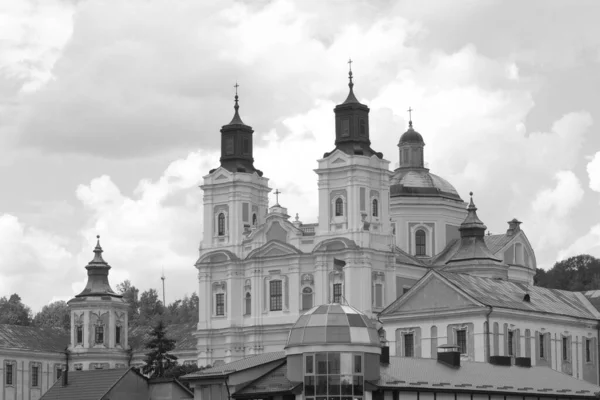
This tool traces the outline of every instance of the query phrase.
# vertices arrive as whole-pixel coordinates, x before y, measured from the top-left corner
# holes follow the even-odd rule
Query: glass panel
[[[353,393],[355,396],[358,395],[362,396],[363,394],[363,377],[361,376],[354,376],[353,379]]]
[[[328,374],[332,375],[333,374],[337,375],[340,374],[340,353],[335,352],[335,353],[331,352],[333,353],[328,353]]]
[[[341,374],[344,375],[351,374],[352,372],[352,360],[353,354],[351,353],[341,353]]]
[[[291,330],[290,336],[288,342],[288,344],[292,345],[293,344],[300,344],[302,343],[304,330],[303,328],[295,328]]]
[[[328,309],[328,305],[320,305],[314,312],[314,314],[323,314],[327,313]]]
[[[362,356],[357,354],[355,355],[354,356],[354,361],[353,365],[354,373],[362,373]]]
[[[344,395],[351,395],[352,393],[352,375],[342,375],[341,378],[341,394]]]
[[[298,320],[295,325],[296,328],[298,328],[306,326],[307,322],[309,321],[310,317],[309,315],[302,315]]]
[[[325,375],[321,376],[317,376],[316,389],[316,394],[319,395],[326,395],[327,393],[327,377],[328,376]]]
[[[334,314],[330,313],[328,314],[327,315],[327,325],[330,326],[348,326],[348,319],[346,315],[344,314]]]
[[[325,314],[318,314],[316,313],[310,316],[310,320],[308,321],[307,326],[325,326],[327,322],[327,315]]]
[[[376,330],[371,328],[372,329],[368,329],[368,332],[371,343],[379,343],[380,341],[379,335]]]
[[[348,320],[351,327],[364,327],[366,326],[361,316],[357,314],[347,314]]]
[[[323,374],[323,375],[327,374],[327,353],[317,353],[316,356],[316,368],[317,374]]]
[[[326,328],[326,343],[352,343],[350,332],[350,328],[346,326],[330,326]],[[355,329],[360,329],[359,327]]]
[[[328,394],[331,395],[339,395],[340,393],[340,375],[330,375],[328,381],[329,390]]]
[[[329,308],[329,314],[343,314],[344,312],[341,305],[337,304],[331,304]]]
[[[307,396],[311,396],[315,394],[315,377],[313,376],[305,376],[304,394]]]
[[[314,356],[312,355],[306,355],[305,360],[305,373],[308,374],[313,374],[314,372]]]
[[[326,329],[323,325],[323,327],[306,327],[304,332],[303,343],[324,343],[326,336]]]
[[[353,343],[370,343],[370,340],[368,330],[365,328],[350,327],[350,331],[351,341]]]

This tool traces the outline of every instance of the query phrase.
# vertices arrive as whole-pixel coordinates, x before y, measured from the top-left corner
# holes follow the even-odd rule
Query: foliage
[[[31,309],[22,303],[21,298],[18,294],[14,293],[8,299],[5,297],[0,298],[0,324],[10,324],[27,326],[31,324]]]
[[[156,324],[160,320],[162,320],[162,316],[164,312],[164,307],[162,303],[158,298],[158,292],[154,289],[150,289],[141,293],[139,304],[139,317],[137,323],[139,325],[152,325]]]
[[[33,319],[33,325],[43,327],[61,328],[62,329],[68,331],[70,330],[70,315],[66,301],[57,301],[44,306],[41,311],[37,313]]]
[[[190,386],[188,381],[181,381],[178,379],[182,376],[211,367],[209,366],[198,367],[196,363],[190,364],[180,365],[178,364],[166,371],[164,377],[169,378],[175,378],[186,387],[191,390]]]
[[[168,353],[175,349],[175,341],[166,337],[166,326],[161,319],[152,329],[149,334],[150,336],[149,340],[145,344],[145,348],[152,350],[146,354],[145,364],[142,369],[142,372],[151,378],[164,377],[166,371],[177,365],[177,357]]]
[[[186,294],[182,300],[177,300],[167,306],[164,315],[165,320],[172,324],[187,323],[197,323],[199,314],[199,298],[194,292],[189,298]]]
[[[554,264],[553,268],[547,271],[538,268],[534,277],[534,284],[538,286],[550,288],[574,291],[583,291],[600,289],[600,259],[585,254],[572,257]]]
[[[139,290],[134,286],[133,286],[129,280],[125,280],[125,281],[117,285],[117,290],[119,294],[123,295],[123,299],[129,304],[128,315],[129,326],[136,326],[139,318],[139,313],[140,303],[138,298]]]

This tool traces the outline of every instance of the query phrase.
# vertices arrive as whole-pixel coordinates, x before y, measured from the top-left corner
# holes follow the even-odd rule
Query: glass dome
[[[299,318],[290,331],[286,347],[314,345],[341,344],[363,345],[380,347],[380,340],[376,329],[372,321],[364,314],[350,306],[335,303],[313,307]]]

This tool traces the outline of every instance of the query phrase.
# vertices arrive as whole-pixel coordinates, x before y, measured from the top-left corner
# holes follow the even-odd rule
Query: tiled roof
[[[197,323],[187,323],[185,324],[171,324],[166,326],[167,337],[176,341],[174,351],[196,350],[197,340],[193,337],[193,333],[196,331]],[[151,326],[139,326],[129,330],[129,344],[134,352],[145,352],[148,350],[144,348],[144,344],[149,337]]]
[[[397,246],[394,246],[393,253],[394,251],[394,256],[396,260],[396,263],[408,264],[410,265],[425,266],[424,262],[419,259],[418,258],[411,255],[401,249]]]
[[[24,326],[4,324],[0,324],[0,348],[7,349],[16,349],[32,351],[47,352],[64,352],[69,343],[69,333],[61,329],[55,328],[47,328],[31,326]]]
[[[469,295],[485,305],[522,310],[570,316],[591,319],[600,319],[600,314],[590,304],[581,293],[540,287],[517,282],[475,276],[461,273],[436,271],[441,275]],[[524,301],[525,294],[529,294],[530,302]]]
[[[237,372],[264,364],[283,359],[286,357],[285,351],[279,351],[252,356],[225,364],[195,372],[184,376],[183,379],[216,375],[227,375],[231,373]]]
[[[480,362],[462,362],[460,368],[452,368],[439,363],[434,359],[402,357],[390,357],[390,365],[381,368],[381,379],[374,383],[381,387],[399,387],[442,389],[450,390],[454,389],[493,392],[529,394],[534,397],[549,394],[559,395],[571,397],[576,396],[594,396],[594,393],[600,391],[600,387],[545,367],[533,367],[501,366]]]
[[[600,290],[591,290],[589,291],[583,292],[583,294],[590,302],[596,309],[600,311]]]
[[[99,400],[126,374],[130,372],[135,373],[131,368],[129,369],[110,369],[82,371],[69,371],[68,376],[68,385],[63,387],[60,379],[42,396],[40,400]]]
[[[492,253],[496,253],[500,250],[516,236],[514,235],[499,234],[495,235],[488,235],[484,236],[484,240],[486,245]]]
[[[273,395],[277,393],[288,392],[292,390],[297,384],[290,382],[287,378],[287,364],[284,363],[249,384],[236,392],[232,397],[234,398],[247,397],[253,397],[257,395]]]

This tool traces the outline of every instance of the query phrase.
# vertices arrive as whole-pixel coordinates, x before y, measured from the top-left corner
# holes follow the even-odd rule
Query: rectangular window
[[[591,342],[591,340],[586,338],[585,341],[585,356],[586,362],[592,362]]]
[[[461,329],[456,331],[456,343],[459,349],[460,354],[467,354],[467,333],[466,329]]]
[[[544,334],[539,334],[539,357],[541,358],[545,358],[545,340]]]
[[[282,311],[282,281],[280,280],[270,281],[270,311]]]
[[[102,326],[96,326],[95,329],[95,344],[103,344],[104,342],[104,327]]]
[[[37,365],[33,365],[35,366],[32,366],[31,377],[31,386],[34,387],[38,387],[39,385],[39,368]]]
[[[566,337],[562,337],[562,357],[563,361],[568,361],[569,359],[569,347],[568,338]]]
[[[383,285],[379,283],[375,285],[375,307],[380,308],[383,306]]]
[[[8,385],[13,385],[13,364],[8,363],[4,365],[6,369],[5,372],[5,384]]]
[[[216,315],[219,316],[223,316],[224,314],[225,307],[224,302],[224,295],[223,293],[220,293],[216,294]]]
[[[508,355],[510,356],[514,356],[514,332],[512,331],[508,331],[508,338],[507,347]]]
[[[63,372],[61,367],[56,367],[55,380],[57,380],[61,378],[62,376],[62,372]]]
[[[340,283],[336,283],[334,284],[333,285],[333,303],[341,303],[342,291],[342,284]]]
[[[78,344],[82,344],[83,342],[83,327],[82,325],[78,325],[76,328],[76,343]]]
[[[312,355],[306,355],[305,358],[305,374],[314,374],[314,356]]]
[[[120,325],[116,325],[115,330],[115,342],[116,344],[120,344],[121,342],[121,327]]]
[[[407,357],[413,357],[414,355],[414,336],[411,332],[411,334],[405,334],[404,337],[404,356]]]

